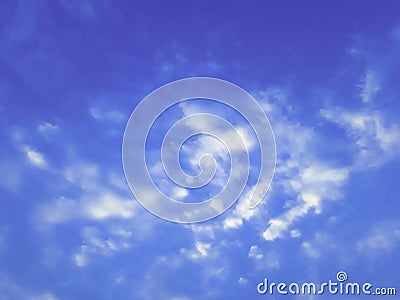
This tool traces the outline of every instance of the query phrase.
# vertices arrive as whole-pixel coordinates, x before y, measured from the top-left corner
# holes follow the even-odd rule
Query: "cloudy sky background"
[[[363,1],[251,2],[180,1],[141,3],[121,1],[1,1],[0,9],[0,299],[251,299],[259,297],[255,286],[266,277],[275,282],[327,281],[335,278],[338,271],[345,270],[352,282],[370,282],[379,287],[397,287],[399,293],[400,207],[397,191],[400,173],[400,85],[400,4],[395,1]],[[122,139],[126,123],[135,106],[151,91],[171,81],[192,76],[208,76],[222,78],[243,87],[257,99],[268,116],[275,134],[277,149],[277,166],[271,189],[266,198],[255,210],[248,210],[247,196],[251,183],[237,204],[215,220],[193,225],[182,225],[166,222],[148,213],[133,197],[124,178],[121,157]],[[198,139],[187,145],[182,154],[190,174],[190,146],[200,151],[207,146],[220,155],[220,164],[226,167],[224,152],[210,141]],[[167,120],[180,117],[208,105],[197,102],[183,104],[171,111]],[[168,184],[163,187],[172,195],[183,198],[187,193]],[[224,181],[225,167],[210,193]],[[151,172],[157,178],[158,167],[155,161]],[[341,298],[324,295],[314,299]],[[233,118],[247,132],[246,125]]]

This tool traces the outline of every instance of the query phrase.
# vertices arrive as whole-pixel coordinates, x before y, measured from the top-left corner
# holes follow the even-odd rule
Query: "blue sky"
[[[369,282],[381,287],[396,287],[399,294],[400,207],[397,190],[400,173],[400,86],[400,4],[396,1],[361,1],[352,1],[193,1],[144,2],[120,1],[0,1],[0,299],[278,299],[292,296],[258,295],[256,286],[266,277],[273,281],[301,282],[308,281],[322,282],[335,278],[337,271],[345,270],[352,281]],[[159,219],[144,209],[132,195],[124,177],[121,154],[124,127],[136,105],[153,90],[169,82],[191,76],[210,76],[230,81],[247,90],[259,103],[269,118],[276,139],[277,165],[271,188],[263,202],[253,210],[248,209],[246,192],[254,182],[250,182],[240,200],[225,213],[210,221],[191,225],[176,224]],[[204,109],[212,109],[247,130],[241,118],[203,101],[173,107],[154,129],[154,143],[148,146],[152,175],[166,193],[184,198],[187,194],[160,180],[156,162],[160,139],[169,124],[187,114]],[[221,167],[217,176],[218,182],[196,198],[212,195],[224,180],[230,163],[211,140],[192,139],[182,151],[183,168],[188,172],[197,172],[190,160],[191,149],[201,150],[208,145],[216,153]],[[335,299],[340,295],[297,296],[301,299]],[[251,154],[251,162],[258,164],[257,154]]]

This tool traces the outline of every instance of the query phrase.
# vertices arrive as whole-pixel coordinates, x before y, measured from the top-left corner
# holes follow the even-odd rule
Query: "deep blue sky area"
[[[397,191],[400,172],[400,2],[371,0],[333,1],[136,1],[82,0],[32,1],[2,0],[0,4],[0,300],[145,299],[332,299],[340,298],[363,299],[378,296],[330,294],[302,295],[259,294],[256,287],[261,281],[293,283],[337,281],[337,272],[347,272],[347,282],[371,282],[374,293],[377,287],[396,288],[397,296],[379,296],[379,299],[396,299],[400,293],[400,218],[400,205]],[[250,178],[241,197],[231,208],[214,219],[196,224],[177,224],[158,218],[142,207],[132,194],[125,178],[121,152],[125,128],[131,114],[142,99],[156,89],[172,81],[195,76],[220,78],[240,86],[255,98],[269,119],[276,141],[276,169],[269,192],[255,210],[248,209],[249,193],[255,186],[261,162],[259,152],[265,145],[253,145],[255,136],[242,116],[220,104],[214,107],[205,100],[186,101],[171,108],[154,123],[146,147],[149,172],[158,188],[170,197],[189,202],[210,197],[223,188],[231,170],[229,149],[213,140],[196,135],[186,142],[179,153],[183,170],[192,175],[200,170],[197,160],[206,152],[215,155],[218,171],[209,186],[189,192],[181,187],[177,188],[162,169],[160,150],[164,135],[177,120],[206,110],[230,121],[238,129],[250,150]],[[228,133],[216,128],[222,136]]]

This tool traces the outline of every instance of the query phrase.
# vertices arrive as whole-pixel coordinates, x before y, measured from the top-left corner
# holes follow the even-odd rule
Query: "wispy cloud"
[[[73,260],[76,266],[81,267],[87,266],[93,256],[110,256],[121,251],[123,251],[131,247],[131,243],[130,238],[132,236],[132,232],[121,229],[115,231],[105,236],[102,236],[101,232],[98,228],[94,227],[85,227],[82,231],[83,242],[79,249],[73,256]]]
[[[60,299],[53,293],[45,290],[39,291],[36,289],[29,288],[21,285],[12,280],[8,275],[0,272],[0,292],[2,296],[7,299],[24,299],[51,300],[55,300]]]
[[[363,82],[361,93],[360,95],[362,100],[364,103],[368,103],[372,102],[373,98],[375,95],[381,88],[379,84],[378,79],[375,73],[371,70],[367,70]]]
[[[375,256],[382,255],[388,252],[393,251],[400,246],[400,223],[396,221],[392,220],[383,220],[372,224],[366,233],[364,237],[357,242],[357,251],[364,255],[371,256]]]
[[[300,237],[302,233],[301,232],[299,229],[294,229],[290,231],[290,233],[291,237],[296,238]]]
[[[340,127],[344,129],[347,135],[352,141],[355,149],[354,156],[354,167],[361,169],[380,166],[395,157],[400,152],[400,125],[386,117],[380,112],[371,108],[366,107],[356,111],[350,111],[337,107],[326,109],[321,109],[321,115],[326,119],[336,124]]]
[[[24,145],[22,148],[22,149],[26,156],[29,162],[35,166],[41,168],[45,168],[49,165],[48,164],[43,154],[38,151],[33,149],[30,145]]]
[[[134,216],[137,205],[136,201],[130,197],[126,187],[125,192],[121,192],[119,188],[110,186],[106,186],[100,183],[101,179],[100,166],[93,164],[85,164],[77,163],[68,167],[64,171],[60,171],[60,175],[64,177],[72,186],[76,186],[82,188],[82,194],[75,198],[66,197],[62,195],[41,207],[38,213],[38,218],[43,221],[52,224],[62,223],[77,218],[87,218],[97,220],[102,220],[112,218],[117,218],[128,219]],[[119,179],[123,182],[123,176]]]
[[[249,258],[253,258],[257,260],[259,260],[263,259],[264,256],[260,250],[259,250],[257,245],[252,245],[249,250],[248,255]]]
[[[321,108],[320,113],[325,120],[332,122],[344,129],[343,141],[348,138],[347,142],[353,149],[353,160],[350,164],[335,166],[321,158],[313,145],[315,141],[322,141],[324,136],[318,136],[315,131],[287,118],[292,115],[290,109],[277,105],[286,103],[285,94],[276,89],[271,89],[260,94],[267,113],[271,116],[279,151],[275,184],[282,186],[287,194],[294,198],[286,207],[286,211],[279,216],[272,218],[269,222],[269,227],[264,231],[263,236],[266,240],[272,241],[282,236],[291,226],[297,220],[312,211],[319,214],[322,210],[324,201],[337,199],[342,196],[342,189],[353,171],[363,171],[373,167],[377,167],[396,157],[400,151],[400,125],[376,109],[372,104],[374,95],[380,88],[376,74],[370,70],[365,75],[362,97],[364,106],[358,110],[349,110],[339,107]]]
[[[206,257],[208,256],[210,251],[211,245],[212,244],[208,243],[197,241],[194,246],[194,249],[190,250],[183,248],[179,251],[183,254],[187,255],[190,259],[194,259],[194,260]]]
[[[257,269],[261,270],[265,270],[265,268],[270,269],[279,269],[280,267],[279,255],[274,251],[276,250],[271,250],[267,251],[263,249],[256,245],[251,245],[248,252],[248,258],[252,260],[256,268]]]
[[[40,124],[39,124],[37,128],[38,132],[47,137],[51,134],[52,134],[58,131],[59,129],[59,127],[58,126],[48,122],[44,122]]]
[[[99,107],[93,107],[89,110],[92,117],[97,120],[102,121],[109,121],[119,123],[126,121],[126,117],[125,114],[117,110],[109,109],[103,107],[97,106]]]
[[[349,175],[349,171],[348,167],[334,167],[320,158],[315,148],[315,141],[321,139],[312,129],[298,123],[295,119],[291,120],[288,116],[294,115],[285,113],[288,109],[284,104],[288,101],[282,97],[286,94],[277,88],[260,93],[263,106],[267,108],[267,112],[271,118],[277,143],[278,155],[275,184],[281,186],[286,195],[290,197],[292,201],[287,201],[286,210],[281,215],[272,218],[269,222],[268,228],[262,233],[265,240],[272,241],[280,237],[300,218],[311,212],[318,213],[322,211],[324,201],[337,199],[340,195],[342,186],[346,183]]]
[[[259,206],[253,209],[249,209],[251,197],[253,196],[253,191],[254,187],[251,187],[246,190],[244,194],[238,201],[235,207],[223,221],[223,229],[225,230],[234,229],[238,229],[243,225],[244,221],[248,221],[259,214],[260,210]]]
[[[301,250],[311,259],[319,259],[328,253],[331,255],[335,255],[346,256],[345,248],[345,247],[334,240],[332,235],[326,232],[316,231],[311,239],[305,239],[301,244]],[[352,252],[348,251],[347,256],[352,256]]]

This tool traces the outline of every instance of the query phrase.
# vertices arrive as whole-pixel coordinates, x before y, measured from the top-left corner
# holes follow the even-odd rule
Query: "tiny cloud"
[[[126,116],[121,112],[116,110],[108,110],[103,108],[95,107],[91,107],[89,111],[93,118],[100,121],[109,121],[119,123],[121,123],[126,120]]]

